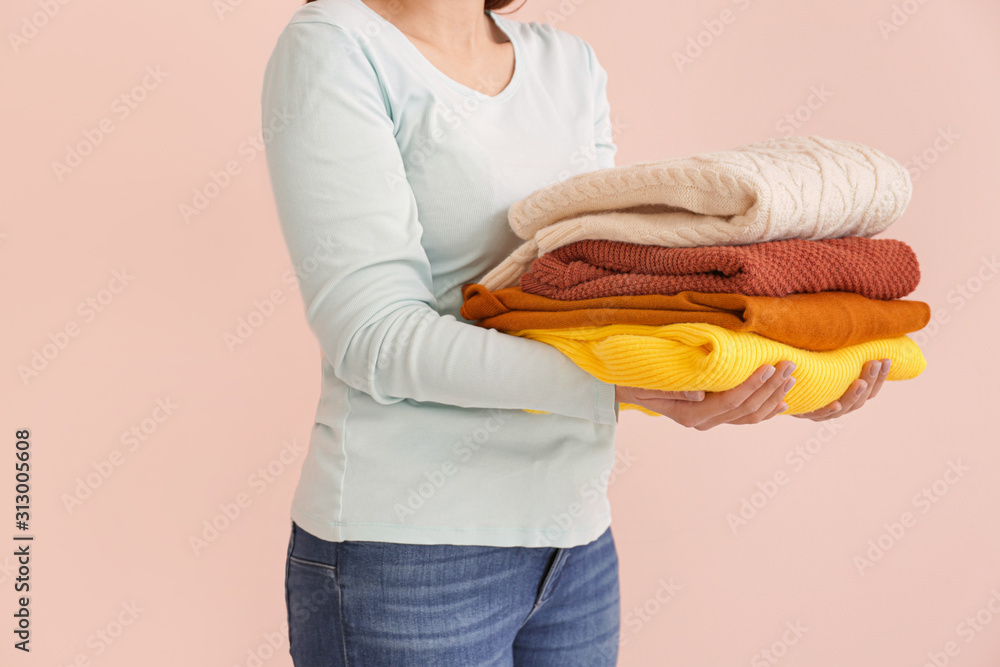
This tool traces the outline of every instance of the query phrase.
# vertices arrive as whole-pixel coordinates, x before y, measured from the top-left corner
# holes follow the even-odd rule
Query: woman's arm
[[[262,102],[262,125],[284,114],[286,125],[266,138],[266,156],[280,223],[297,275],[309,324],[336,376],[384,405],[409,399],[477,408],[535,409],[607,424],[616,422],[615,387],[590,375],[552,346],[466,323],[436,311],[430,263],[420,242],[422,228],[413,192],[406,181],[388,101],[375,70],[358,41],[343,28],[326,22],[295,22],[283,29],[265,69]]]

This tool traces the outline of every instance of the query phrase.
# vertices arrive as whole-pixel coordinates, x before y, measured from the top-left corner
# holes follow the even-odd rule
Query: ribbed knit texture
[[[566,300],[642,294],[675,294],[681,291],[720,292],[779,297],[795,293],[811,293],[823,291],[846,291],[877,299],[897,299],[913,291],[919,282],[920,273],[915,253],[908,245],[898,240],[847,237],[818,241],[793,239],[740,246],[673,248],[603,240],[583,240],[561,247],[537,259],[529,272],[520,277],[520,286],[525,292]]]
[[[605,382],[627,386],[672,391],[699,390],[715,392],[731,389],[746,380],[761,365],[787,360],[796,364],[796,384],[784,399],[789,407],[785,414],[798,414],[818,409],[841,397],[853,381],[860,377],[864,364],[872,360],[887,358],[891,361],[888,381],[912,379],[924,370],[926,361],[918,346],[907,336],[877,340],[823,352],[808,351],[782,344],[752,333],[735,332],[715,325],[692,323],[654,327],[635,325],[612,325],[566,329],[531,329],[511,331],[510,334],[544,342],[556,347],[582,368]]]
[[[792,346],[810,350],[828,350],[877,339],[900,336],[923,328],[931,318],[929,305],[921,301],[871,299],[852,293],[831,291],[775,297],[687,291],[674,295],[617,296],[568,301],[527,293],[519,287],[509,287],[493,292],[478,283],[463,286],[462,318],[477,320],[476,325],[500,330],[566,328],[612,324],[638,324],[652,326],[698,322],[712,324],[732,330],[755,333]]]
[[[674,247],[737,245],[792,238],[816,240],[850,235],[870,237],[886,229],[904,213],[913,192],[909,174],[901,164],[876,149],[854,142],[808,136],[770,139],[724,151],[702,153],[689,157],[638,163],[579,174],[536,191],[509,207],[508,222],[516,234],[527,241],[478,281],[491,290],[514,285],[536,257],[571,242],[586,239],[604,239]]]

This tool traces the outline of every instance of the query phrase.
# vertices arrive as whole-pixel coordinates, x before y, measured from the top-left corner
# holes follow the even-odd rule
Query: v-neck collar
[[[361,0],[349,0],[369,15],[398,40],[430,74],[457,91],[475,97],[482,102],[499,102],[510,97],[516,91],[522,77],[524,62],[521,44],[517,32],[507,21],[506,17],[498,16],[491,10],[484,10],[493,20],[496,25],[510,39],[514,52],[514,72],[506,87],[496,95],[491,96],[463,84],[448,76],[430,61],[404,33]]]

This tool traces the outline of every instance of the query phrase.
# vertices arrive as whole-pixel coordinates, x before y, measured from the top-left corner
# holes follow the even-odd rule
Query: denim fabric
[[[296,667],[613,667],[617,661],[620,615],[618,559],[610,527],[592,543],[568,548],[412,544],[357,541],[329,542],[309,533],[293,522],[286,556],[285,587],[291,657]]]

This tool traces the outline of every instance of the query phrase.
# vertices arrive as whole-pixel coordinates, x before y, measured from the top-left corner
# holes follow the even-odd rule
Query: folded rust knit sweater
[[[849,236],[818,241],[791,239],[736,246],[717,246],[678,248],[596,239],[578,241],[558,248],[535,259],[530,271],[520,276],[520,287],[526,292],[563,300],[574,300],[622,295],[669,294],[690,291],[781,297],[790,294],[829,291],[851,292],[875,299],[897,299],[915,290],[920,278],[919,265],[912,249],[902,241]]]
[[[477,326],[501,330],[551,329],[622,324],[655,326],[679,323],[707,323],[735,331],[755,333],[798,348],[817,351],[831,350],[872,340],[896,337],[922,329],[930,319],[929,305],[919,301],[870,299],[853,293],[832,291],[774,297],[687,291],[674,295],[631,295],[567,301],[524,292],[519,286],[491,291],[481,284],[471,283],[462,287],[464,302],[459,313],[467,320],[477,320]]]

